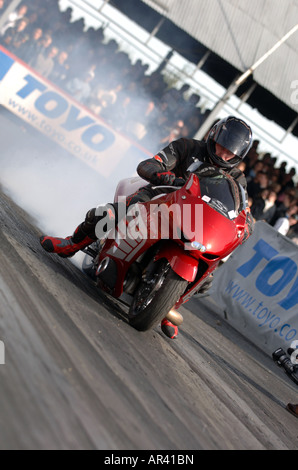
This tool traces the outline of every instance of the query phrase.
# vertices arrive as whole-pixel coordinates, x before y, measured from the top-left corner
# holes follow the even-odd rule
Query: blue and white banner
[[[263,222],[257,222],[253,234],[244,245],[238,248],[223,266],[219,268],[214,277],[214,282],[210,294],[231,325],[265,352],[271,355],[278,347],[289,348],[293,342],[298,340],[298,247],[287,238],[281,235],[269,225]]]
[[[0,46],[0,104],[22,119],[84,162],[105,177],[109,177],[118,166],[120,161],[127,155],[134,155],[133,165],[135,169],[139,160],[149,158],[149,153],[126,137],[116,132],[101,119],[50,82],[42,77],[11,54],[7,50]]]

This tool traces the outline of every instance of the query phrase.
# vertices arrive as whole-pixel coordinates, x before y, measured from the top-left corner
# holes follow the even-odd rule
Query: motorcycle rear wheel
[[[128,316],[130,325],[140,331],[146,331],[153,327],[164,318],[175,305],[187,288],[188,282],[176,274],[171,268],[169,264],[166,260],[161,260],[152,264],[154,270],[148,270],[145,276],[140,283],[135,293],[133,301],[130,308]]]

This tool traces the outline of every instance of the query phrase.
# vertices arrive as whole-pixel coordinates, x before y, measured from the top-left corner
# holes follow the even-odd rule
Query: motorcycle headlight
[[[207,251],[207,248],[203,245],[200,243],[196,241],[192,241],[194,242],[191,242],[191,247],[194,249],[199,251],[203,253]]]

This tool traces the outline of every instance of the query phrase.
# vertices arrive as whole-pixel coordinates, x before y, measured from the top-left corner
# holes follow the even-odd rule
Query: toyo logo
[[[50,82],[44,80],[36,74],[29,72],[26,66],[18,62],[0,47],[0,83],[3,88],[1,92],[1,104],[14,112],[20,117],[25,120],[51,137],[55,133],[57,142],[66,144],[67,138],[75,136],[77,147],[81,146],[92,152],[103,152],[115,143],[115,134],[95,118],[92,114],[72,101],[70,97],[57,88],[53,89]],[[72,151],[75,143],[71,143]],[[80,153],[78,148],[75,153]]]
[[[63,130],[68,132],[82,130],[81,141],[93,151],[101,152],[107,149],[114,143],[115,137],[113,133],[108,128],[101,125],[90,116],[79,117],[81,110],[77,107],[69,102],[66,98],[57,92],[47,89],[46,85],[32,75],[29,74],[24,77],[25,84],[16,92],[16,96],[24,100],[35,98],[34,105],[35,109],[46,118],[52,120],[62,119],[60,126]]]
[[[280,294],[284,294],[283,298],[276,303],[285,310],[289,310],[298,304],[298,278],[297,273],[298,269],[297,264],[293,259],[279,254],[279,252],[264,240],[260,239],[253,248],[255,252],[254,256],[236,270],[245,278],[251,275],[264,259],[267,263],[258,275],[255,282],[256,288],[264,295],[270,298],[273,298]]]
[[[240,310],[248,321],[248,326],[257,338],[260,330],[260,338],[266,338],[266,344],[283,341],[288,348],[293,341],[298,339],[297,307],[298,299],[298,265],[296,253],[293,249],[288,257],[285,250],[281,253],[262,237],[253,243],[249,242],[245,249],[245,259],[239,263],[236,268],[237,277],[230,278],[223,291],[229,304],[238,312]],[[283,245],[281,240],[277,245],[282,251]],[[275,238],[272,242],[276,247]],[[239,276],[243,277],[242,281]]]

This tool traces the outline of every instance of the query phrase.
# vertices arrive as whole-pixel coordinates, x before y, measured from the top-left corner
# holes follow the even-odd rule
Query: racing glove
[[[185,184],[186,180],[185,182],[184,178],[178,177],[176,177],[172,185],[177,187],[181,187]]]
[[[176,176],[173,172],[169,171],[165,171],[164,165],[156,159],[149,159],[142,162],[138,165],[137,171],[139,176],[149,182],[150,184],[158,186],[165,185],[175,185]]]
[[[175,174],[169,171],[170,172],[166,172],[156,173],[154,180],[155,180],[155,184],[162,185],[173,185],[175,182],[176,177]]]

